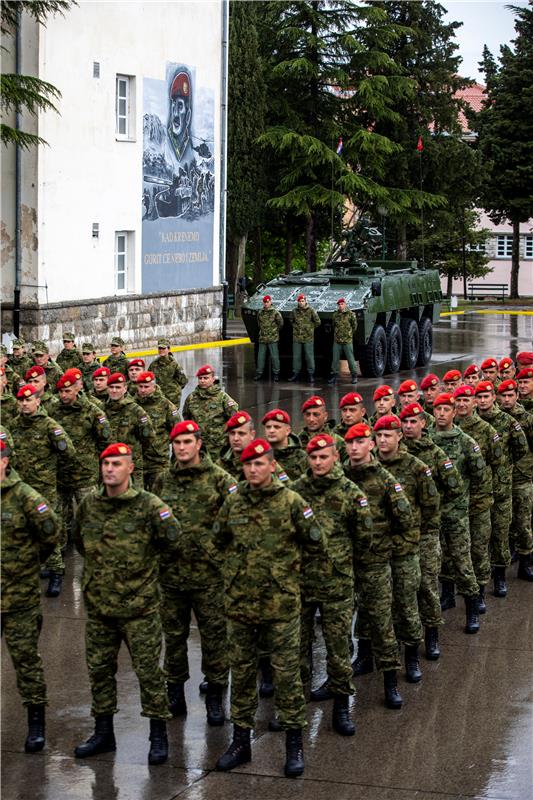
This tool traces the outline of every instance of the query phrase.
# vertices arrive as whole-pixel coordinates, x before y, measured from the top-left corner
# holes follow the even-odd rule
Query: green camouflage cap
[[[113,337],[111,341],[111,345],[121,346],[122,347],[124,346],[124,342],[122,338],[117,336]]]
[[[166,338],[159,338],[158,341],[158,348],[162,347],[169,348],[170,348],[170,340]]]
[[[5,345],[0,345],[0,350],[1,354],[6,355],[7,355],[7,349]]]
[[[70,332],[64,332],[62,337],[62,341],[64,342],[69,341],[69,342],[73,342],[75,341],[75,337],[74,333]]]
[[[93,342],[83,342],[82,345],[82,353],[94,353],[96,352],[96,348]]]
[[[32,343],[32,353],[39,355],[45,354],[49,354],[49,348],[45,341],[37,340]]]
[[[21,339],[15,339],[12,344],[13,348],[18,347],[25,347],[25,340]]]

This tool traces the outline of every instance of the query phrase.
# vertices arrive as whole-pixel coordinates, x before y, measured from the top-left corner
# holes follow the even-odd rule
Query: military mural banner
[[[212,90],[195,85],[195,72],[191,67],[176,63],[167,63],[165,80],[144,78],[142,233],[142,293],[207,287],[213,284],[214,166],[214,94]]]

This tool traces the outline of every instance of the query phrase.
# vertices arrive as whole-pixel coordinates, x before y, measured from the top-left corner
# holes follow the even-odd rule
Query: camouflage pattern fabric
[[[276,461],[288,475],[291,480],[295,480],[306,471],[308,465],[308,461],[306,453],[300,442],[299,437],[291,432],[288,438],[288,443],[287,447],[274,447],[274,456]]]
[[[18,415],[18,407],[16,399],[9,391],[8,387],[6,387],[3,394],[0,397],[0,418],[4,426],[8,428],[10,427],[13,420]]]
[[[293,342],[302,343],[313,343],[314,339],[314,330],[320,326],[321,322],[316,310],[308,305],[301,309],[299,305],[293,310],[290,317],[293,330]]]
[[[132,449],[135,468],[134,474],[134,481],[140,488],[142,484],[143,466],[143,453],[154,447],[155,437],[151,421],[148,415],[128,394],[118,400],[107,399],[104,408],[105,414],[109,422],[111,431],[111,441],[122,442],[129,445]]]
[[[16,373],[21,376],[24,376],[27,371],[34,365],[33,359],[27,354],[20,357],[18,357],[11,355],[8,360],[8,364],[12,369]]]
[[[78,368],[82,374],[83,385],[84,389],[88,394],[92,394],[93,390],[93,385],[92,380],[93,372],[101,366],[99,361],[95,359],[92,363],[88,364],[84,363],[80,364]]]
[[[195,421],[200,427],[203,443],[214,458],[226,443],[225,428],[225,423],[238,409],[238,403],[216,384],[206,388],[197,386],[186,398],[183,410],[183,418]]]
[[[242,467],[242,463],[240,460],[240,453],[234,453],[229,447],[222,451],[219,461],[220,466],[230,474],[238,482],[244,480],[244,473]],[[286,485],[292,484],[289,476],[281,464],[276,463],[275,473],[279,480]]]
[[[343,312],[336,310],[332,316],[332,320],[334,332],[334,342],[338,344],[351,344],[357,329],[357,321],[354,314],[350,309]]]
[[[44,367],[46,375],[48,386],[52,394],[57,394],[56,384],[59,379],[63,373],[63,371],[56,362],[51,359],[50,358]]]
[[[350,647],[351,631],[353,612],[353,590],[349,595],[331,596],[327,601],[321,602],[302,600],[301,636],[300,655],[300,668],[303,684],[311,681],[311,668],[309,655],[313,640],[316,609],[320,608],[322,629],[326,650],[326,661],[328,685],[333,693],[340,696],[348,696],[354,694],[354,688],[352,682],[352,672]]]
[[[70,350],[63,348],[56,358],[56,363],[64,373],[68,369],[76,367],[80,368],[83,363],[82,358],[75,345],[74,348]]]
[[[62,471],[59,477],[59,485],[71,489],[76,489],[94,485],[98,482],[99,472],[99,453],[103,451],[111,441],[111,432],[109,423],[105,414],[85,396],[79,394],[77,399],[71,404],[64,404],[58,399],[54,400],[51,416],[59,422],[69,436],[74,446],[75,451],[67,471]]]
[[[181,400],[182,390],[186,385],[188,381],[186,374],[171,354],[164,356],[158,356],[150,363],[150,370],[155,374],[157,383],[165,397],[169,400],[179,409]]]
[[[366,564],[364,569],[357,573],[356,587],[358,599],[358,609],[355,630],[355,634],[359,641],[366,639],[371,641],[372,650],[378,671],[385,671],[399,669],[401,665],[400,661],[397,641],[394,629],[392,610],[393,603],[392,588],[392,572],[390,563],[378,563],[372,564]]]
[[[35,705],[46,705],[47,701],[46,689],[42,659],[38,651],[38,641],[42,623],[42,617],[40,605],[34,606],[1,613],[1,632],[5,639],[6,644],[11,657],[16,675],[17,686],[24,706]]]
[[[526,436],[529,448],[529,453],[513,464],[512,497],[512,519],[510,531],[510,542],[520,555],[529,555],[533,550],[532,520],[533,502],[533,414],[525,410],[520,404],[516,404],[508,413],[519,422]]]
[[[143,451],[143,471],[146,489],[147,479],[152,486],[158,473],[167,468],[169,461],[169,434],[175,424],[181,420],[178,408],[164,396],[160,388],[156,386],[155,391],[150,395],[141,398],[138,394],[135,401],[147,414],[151,422],[154,432],[154,439],[149,448]]]
[[[279,340],[279,331],[283,325],[283,318],[279,311],[272,307],[268,309],[264,308],[258,311],[257,318],[259,333],[259,343],[267,344],[270,343],[277,343]]]
[[[118,355],[110,355],[104,359],[102,366],[109,368],[111,373],[120,372],[127,377],[127,373],[129,360],[123,352]]]
[[[421,582],[421,573],[418,553],[393,557],[391,564],[391,571],[393,586],[393,618],[395,632],[398,640],[409,646],[414,646],[419,644],[423,637],[423,630],[418,607],[417,596]]]

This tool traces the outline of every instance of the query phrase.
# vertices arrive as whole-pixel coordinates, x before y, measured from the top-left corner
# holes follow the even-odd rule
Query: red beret
[[[0,440],[0,451],[3,452],[3,451],[8,449],[8,445],[7,444],[4,440]]]
[[[266,302],[271,301],[271,296],[269,295],[265,295],[262,300],[264,304]]]
[[[124,443],[113,443],[100,453],[100,460],[110,457],[131,456],[132,452],[130,446]]]
[[[74,367],[70,369],[66,370],[64,374],[60,377],[56,383],[56,388],[59,389],[63,388],[67,388],[71,386],[81,379],[82,375],[80,371]]]
[[[263,439],[255,439],[248,445],[244,449],[241,454],[240,461],[243,463],[260,457],[271,452],[272,449],[269,443]]]
[[[177,436],[181,435],[198,433],[200,429],[198,425],[195,421],[191,420],[185,420],[176,424],[172,429],[170,433],[170,441],[172,442]]]
[[[381,430],[397,430],[401,428],[400,419],[395,415],[384,415],[377,420],[373,428],[374,432]]]
[[[172,99],[179,97],[189,97],[191,89],[190,84],[190,78],[188,73],[181,71],[176,74],[173,80],[170,90],[170,95]]]
[[[519,353],[518,353],[516,357],[516,361],[521,365],[528,366],[533,365],[533,352],[529,351],[524,351]]]
[[[226,423],[225,430],[228,431],[239,427],[253,420],[248,412],[243,410],[235,413],[230,418]]]
[[[344,440],[347,442],[351,441],[357,438],[369,438],[371,435],[371,429],[367,424],[363,423],[359,423],[350,427],[345,435]]]
[[[302,412],[303,412],[309,409],[317,407],[321,408],[326,407],[326,402],[322,397],[314,395],[309,398],[303,403],[301,408]]]
[[[439,379],[437,375],[430,373],[423,378],[420,384],[420,388],[423,390],[426,390],[439,384]]]
[[[198,377],[203,375],[207,375],[214,374],[214,370],[212,366],[209,364],[205,364],[198,369],[196,373],[196,377]]]
[[[508,391],[517,391],[517,383],[514,379],[509,379],[501,382],[497,388],[497,393],[502,393]]]
[[[32,384],[26,384],[21,387],[18,391],[16,397],[17,399],[21,399],[25,397],[29,397],[37,393],[38,390],[36,386]]]
[[[284,423],[290,425],[291,421],[288,413],[282,409],[276,408],[266,413],[263,417],[261,421],[263,425],[270,420]]]
[[[327,434],[320,434],[311,438],[308,443],[306,449],[307,453],[311,453],[318,450],[333,446],[335,443],[333,437]]]
[[[455,402],[454,398],[451,393],[446,393],[446,392],[438,395],[435,399],[433,403],[434,408],[441,405],[447,405],[454,406]]]
[[[479,374],[480,371],[477,365],[473,364],[470,364],[465,370],[463,374],[465,378],[466,377],[475,374]]]
[[[483,361],[481,365],[481,369],[484,370],[488,368],[494,368],[494,367],[498,368],[498,364],[495,358],[489,357]]]
[[[92,378],[101,377],[109,377],[111,373],[110,374],[110,369],[106,367],[99,367],[93,372],[92,377]]]
[[[462,379],[462,375],[460,371],[456,369],[453,369],[446,372],[442,378],[443,382],[457,382]]]
[[[375,401],[385,397],[393,396],[394,392],[390,386],[384,384],[380,386],[374,391],[373,400]]]
[[[344,395],[341,399],[339,403],[339,409],[347,406],[357,405],[363,403],[363,398],[359,393],[355,392],[351,392]]]
[[[144,359],[140,358],[135,358],[131,360],[130,360],[128,364],[128,369],[131,367],[136,366],[144,368],[145,367],[145,363]]]
[[[453,393],[453,398],[464,397],[473,397],[475,394],[475,388],[468,384],[463,384],[455,389]]]
[[[339,298],[337,301],[337,305],[342,304],[340,303],[344,303],[346,302],[344,298]]]
[[[123,373],[117,372],[109,375],[107,383],[108,383],[108,386],[118,384],[126,383],[126,378]]]
[[[410,417],[412,417],[424,414],[424,410],[420,404],[416,402],[407,405],[399,414],[400,420]]]
[[[483,392],[490,392],[494,391],[494,387],[491,381],[485,380],[478,383],[475,388],[475,393],[476,395]]]
[[[516,376],[516,380],[531,378],[533,378],[533,367],[526,367],[522,369],[521,369]]]
[[[150,371],[146,371],[139,373],[136,379],[136,383],[149,383],[155,380],[155,374]]]
[[[26,371],[25,376],[26,381],[39,376],[45,375],[46,373],[43,367],[38,365],[35,365]]]
[[[303,299],[306,299],[306,296],[303,294],[299,294],[297,298],[297,300],[298,302]]]
[[[414,391],[418,389],[417,383],[409,378],[401,383],[398,389],[398,394],[408,393]]]
[[[514,363],[512,359],[508,357],[505,357],[499,361],[499,370],[502,371],[514,365]]]

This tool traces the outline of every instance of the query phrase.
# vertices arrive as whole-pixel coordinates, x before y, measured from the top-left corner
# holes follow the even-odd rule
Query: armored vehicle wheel
[[[391,323],[387,328],[386,337],[387,335],[387,348],[386,369],[386,373],[395,373],[399,371],[401,363],[402,353],[402,336],[400,328],[397,323]]]
[[[401,320],[400,325],[403,342],[401,365],[403,369],[413,369],[417,363],[419,351],[419,330],[416,321],[412,319],[406,318]]]
[[[425,366],[430,362],[432,354],[433,338],[432,321],[427,317],[422,317],[418,327],[419,329],[419,351],[417,363],[418,366]]]
[[[368,342],[362,352],[360,359],[360,365],[363,376],[368,377],[379,377],[384,374],[385,370],[387,355],[387,339],[384,328],[380,325],[375,325],[373,329]]]

